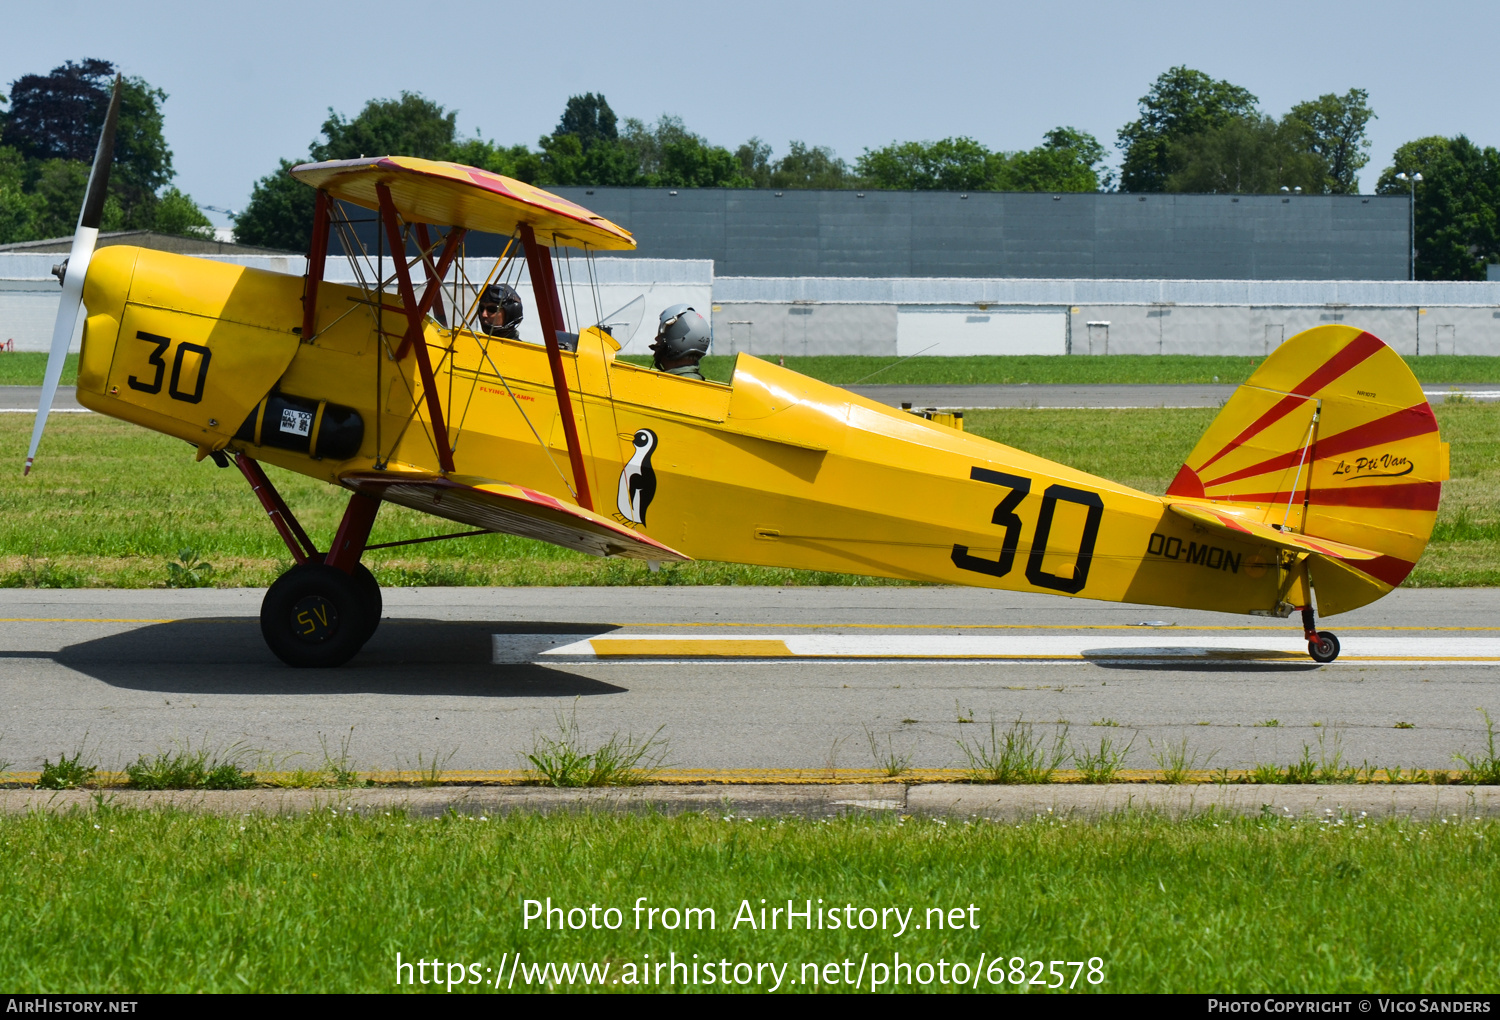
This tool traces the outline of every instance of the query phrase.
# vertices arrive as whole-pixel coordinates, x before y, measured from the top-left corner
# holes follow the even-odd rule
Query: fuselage
[[[595,510],[694,558],[821,570],[1241,613],[1274,609],[1288,581],[1275,548],[1206,531],[1169,511],[1163,499],[883,405],[743,354],[728,385],[662,374],[617,360],[614,340],[590,328],[563,358]],[[357,288],[325,283],[317,291],[316,335],[301,337],[303,278],[123,246],[98,251],[85,284],[86,323],[77,398],[93,410],[183,439],[206,452],[226,449],[337,485],[349,475],[379,472],[430,478],[441,471],[413,357],[392,360],[406,327],[398,298],[386,295],[379,309]],[[559,408],[543,346],[442,327],[430,317],[424,329],[458,475],[526,486],[568,503],[576,500]],[[262,400],[273,392],[310,409],[291,424],[314,432],[335,409],[352,409],[362,426],[357,452],[337,459],[312,445],[268,443]]]

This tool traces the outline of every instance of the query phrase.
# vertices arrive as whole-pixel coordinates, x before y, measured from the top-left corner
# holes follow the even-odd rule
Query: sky
[[[25,5],[11,0],[0,14],[0,92],[21,74],[46,72],[68,59],[102,58],[168,92],[164,122],[180,186],[201,205],[242,209],[256,180],[275,169],[279,158],[304,158],[330,108],[351,117],[369,100],[415,91],[457,112],[460,132],[530,146],[555,127],[568,95],[602,91],[620,118],[677,115],[694,131],[729,149],[756,135],[784,154],[791,139],[829,147],[851,162],[865,149],[894,141],[970,135],[996,150],[1031,149],[1053,126],[1070,125],[1095,134],[1113,153],[1117,129],[1138,115],[1138,103],[1159,73],[1181,63],[1250,89],[1266,112],[1279,116],[1298,101],[1363,87],[1378,118],[1370,125],[1371,159],[1360,180],[1368,192],[1398,145],[1420,136],[1465,134],[1482,145],[1500,145],[1500,117],[1488,68],[1492,41],[1500,31],[1500,3],[1270,2],[1253,5],[1075,0],[1065,4],[866,1],[860,4],[757,2],[528,2],[451,0],[442,4],[257,0],[253,3],[60,0]]]

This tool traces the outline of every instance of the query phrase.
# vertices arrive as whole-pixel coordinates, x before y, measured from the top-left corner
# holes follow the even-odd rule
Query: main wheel
[[[373,631],[370,601],[366,588],[359,580],[333,567],[316,563],[304,563],[286,572],[272,584],[262,603],[261,626],[264,639],[275,655],[290,666],[302,668],[326,668],[342,665],[356,654]]]
[[[380,585],[368,568],[361,563],[356,565],[352,577],[360,589],[365,600],[368,619],[368,632],[366,640],[373,635],[380,623],[383,611],[383,601]]]
[[[1332,632],[1320,631],[1317,635],[1318,640],[1309,642],[1308,647],[1310,656],[1319,663],[1329,663],[1334,661],[1340,653],[1340,641]]]

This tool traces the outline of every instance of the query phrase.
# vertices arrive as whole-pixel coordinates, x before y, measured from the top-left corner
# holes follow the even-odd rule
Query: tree
[[[680,118],[664,115],[651,125],[634,118],[628,118],[618,144],[629,154],[639,174],[637,183],[654,187],[750,187],[751,179],[742,174],[739,160],[725,148],[711,145],[706,139],[686,129]]]
[[[1110,176],[1102,167],[1105,149],[1093,135],[1070,127],[1057,127],[1046,133],[1044,144],[1028,151],[1016,153],[1006,158],[994,182],[998,190],[1016,191],[1089,192],[1107,189],[1111,183]]]
[[[42,176],[42,167],[57,159],[89,166],[94,158],[115,75],[115,65],[105,60],[88,59],[76,64],[69,60],[46,75],[23,75],[11,85],[11,109],[4,122],[4,143],[17,149],[31,165],[28,175],[32,187]],[[153,225],[158,192],[174,177],[171,152],[165,140],[162,106],[168,95],[138,77],[122,79],[121,109],[115,138],[110,189],[121,216],[118,226],[146,230]],[[36,229],[61,222],[53,209],[36,222]],[[48,172],[56,186],[61,172],[55,166]],[[63,194],[54,187],[48,198],[49,204]],[[72,233],[71,221],[65,232]]]
[[[156,208],[153,228],[156,232],[213,240],[214,230],[211,222],[191,198],[173,186],[159,198]]]
[[[734,155],[740,169],[740,175],[751,182],[751,186],[757,188],[770,188],[772,170],[770,159],[773,150],[771,145],[763,141],[757,136],[752,136],[749,140],[738,147]]]
[[[856,171],[874,188],[896,190],[940,190],[957,191],[986,190],[1006,160],[1003,155],[994,153],[976,140],[966,137],[953,137],[934,142],[895,142],[875,150],[866,149],[856,162]]]
[[[1168,148],[1169,160],[1176,168],[1166,181],[1167,192],[1243,194],[1275,193],[1283,188],[1300,188],[1306,194],[1322,194],[1328,175],[1325,161],[1307,148],[1304,125],[1289,118],[1279,122],[1271,116],[1255,114],[1233,118],[1218,127],[1171,141]]]
[[[1121,190],[1131,192],[1159,192],[1165,190],[1168,179],[1176,168],[1172,160],[1171,143],[1222,126],[1234,118],[1256,113],[1257,98],[1246,89],[1212,78],[1205,73],[1179,65],[1162,74],[1140,101],[1140,118],[1122,127],[1118,133],[1118,144],[1124,155],[1121,170]]]
[[[445,111],[442,106],[416,93],[402,92],[398,99],[371,99],[353,119],[347,119],[330,108],[322,127],[323,140],[312,142],[308,152],[312,161],[360,158],[396,154],[446,160],[455,152],[456,112]],[[295,161],[282,159],[278,170],[256,182],[247,206],[235,220],[235,238],[242,243],[295,251],[308,249],[316,192],[288,174]],[[488,145],[481,154],[498,159],[500,150]]]
[[[445,112],[442,106],[418,94],[403,91],[398,99],[371,99],[356,117],[349,120],[329,109],[329,116],[322,126],[324,141],[310,145],[311,160],[322,161],[393,155],[403,155],[437,160],[446,159],[454,145],[457,111]]]
[[[1300,127],[1305,136],[1303,142],[1306,149],[1320,157],[1325,165],[1325,181],[1320,191],[1331,194],[1358,194],[1358,171],[1368,163],[1370,142],[1366,134],[1366,124],[1376,116],[1368,104],[1368,92],[1352,88],[1342,96],[1331,93],[1293,106],[1285,120]]]
[[[27,74],[20,77],[11,84],[11,109],[6,124],[5,143],[21,151],[27,158],[41,160],[56,158],[88,162],[94,157],[115,71],[114,64],[104,60],[87,59],[77,64],[69,60],[46,75]]]
[[[800,141],[791,141],[787,155],[778,160],[769,176],[768,187],[780,189],[842,189],[852,186],[852,176],[846,163],[828,147],[810,146]]]
[[[554,135],[571,135],[577,137],[583,150],[588,151],[598,142],[612,143],[618,139],[616,116],[608,104],[603,94],[596,95],[591,92],[583,95],[570,96]]]
[[[235,220],[235,237],[238,242],[289,251],[306,251],[309,246],[316,194],[314,190],[291,176],[289,172],[295,164],[292,160],[281,159],[279,169],[255,182],[250,200]]]
[[[1438,136],[1421,138],[1398,147],[1392,165],[1382,172],[1375,191],[1379,194],[1408,196],[1410,182],[1396,179],[1396,173],[1422,174],[1424,180],[1415,186],[1416,278],[1431,280],[1484,280],[1488,263],[1500,261],[1500,152],[1492,147],[1479,147],[1461,134],[1451,139]]]

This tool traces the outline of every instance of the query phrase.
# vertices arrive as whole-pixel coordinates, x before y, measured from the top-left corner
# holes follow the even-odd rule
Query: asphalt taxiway
[[[1201,769],[1296,761],[1306,747],[1315,758],[1425,769],[1455,768],[1454,753],[1483,750],[1483,708],[1500,717],[1500,590],[1400,590],[1370,607],[1324,622],[1344,641],[1341,660],[1323,667],[1306,658],[1295,622],[946,587],[387,589],[382,627],[353,663],[330,671],[291,670],[270,656],[258,631],[261,590],[0,590],[0,757],[22,771],[83,746],[105,769],[184,743],[250,748],[296,767],[313,767],[347,733],[353,762],[365,769],[408,769],[438,757],[453,770],[514,769],[538,736],[573,718],[584,740],[659,734],[679,770],[870,769],[880,755],[907,756],[915,769],[963,766],[964,752],[1023,719],[1049,744],[1064,724],[1075,748],[1130,747],[1127,765],[1149,769],[1162,746],[1183,741]]]

